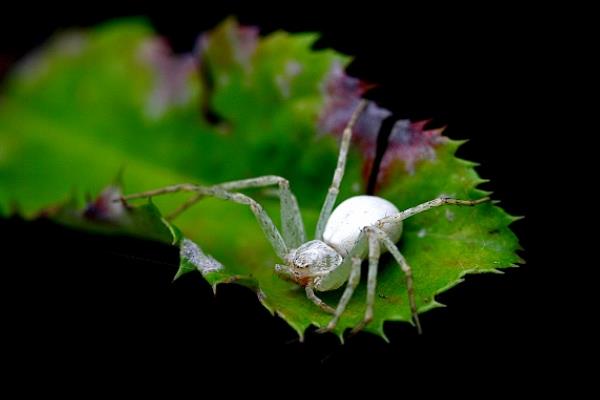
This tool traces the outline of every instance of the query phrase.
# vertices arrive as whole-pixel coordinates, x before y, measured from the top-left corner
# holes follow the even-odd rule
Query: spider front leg
[[[279,176],[269,175],[259,177],[227,182],[215,185],[210,187],[219,188],[228,191],[265,187],[275,185],[279,186],[280,207],[282,226],[282,234],[287,245],[291,248],[296,248],[306,241],[304,227],[296,197],[294,195],[289,186],[289,181]],[[204,198],[205,195],[198,193],[196,194],[167,216],[167,220],[172,220]]]
[[[124,196],[120,199],[124,201],[134,199],[151,197],[184,191],[193,192],[203,196],[209,196],[218,198],[240,204],[247,205],[254,214],[263,232],[278,256],[283,260],[285,260],[289,252],[287,245],[271,219],[259,203],[250,197],[240,193],[235,193],[229,192],[217,186],[211,187],[199,186],[191,184],[179,184],[145,192]]]
[[[317,296],[312,285],[306,285],[305,288],[305,292],[308,299],[310,300],[322,310],[330,314],[335,314],[335,309],[330,306]],[[297,284],[297,282],[292,272],[288,266],[284,265],[276,264],[275,268],[275,272],[283,279],[290,282]]]
[[[306,286],[305,289],[306,294],[307,298],[324,311],[330,314],[335,314],[336,310],[327,304],[315,294],[314,289],[310,286]]]
[[[283,240],[288,248],[296,248],[305,242],[305,235],[304,226],[297,201],[289,186],[289,182],[284,178],[277,176],[270,175],[253,178],[233,181],[206,187],[189,184],[183,184],[170,186],[163,188],[125,196],[124,195],[123,200],[129,200],[139,198],[150,197],[184,191],[195,192],[195,195],[166,217],[169,221],[201,200],[205,197],[209,196],[225,198],[213,193],[205,193],[205,191],[228,193],[230,197],[243,196],[246,200],[240,202],[244,204],[248,203],[248,199],[257,204],[254,200],[242,194],[230,193],[231,190],[239,190],[269,186],[277,184],[279,187],[280,207],[282,226]],[[269,217],[267,225],[273,225]],[[273,229],[269,226],[267,231],[272,233]],[[231,197],[230,200],[240,203]],[[258,219],[265,219],[257,215]]]

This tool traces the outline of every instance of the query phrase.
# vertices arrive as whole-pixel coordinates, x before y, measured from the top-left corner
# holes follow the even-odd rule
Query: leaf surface
[[[349,58],[329,50],[312,50],[316,35],[276,32],[262,38],[254,27],[242,27],[230,18],[212,31],[201,35],[194,54],[173,55],[164,41],[155,35],[143,20],[116,21],[91,30],[63,33],[22,61],[5,83],[0,99],[0,213],[16,211],[30,218],[44,213],[81,229],[131,234],[174,243],[181,247],[181,267],[178,275],[198,269],[209,283],[237,282],[256,290],[264,306],[280,315],[302,336],[309,325],[324,326],[330,318],[305,298],[303,290],[273,274],[273,267],[278,261],[248,207],[208,198],[169,224],[163,219],[190,195],[178,194],[153,198],[152,204],[133,203],[134,209],[109,201],[118,191],[109,185],[121,170],[126,194],[178,183],[211,184],[264,175],[279,175],[287,178],[300,203],[308,234],[312,235],[336,162],[339,136],[352,110],[368,86],[343,72]],[[417,300],[421,312],[437,306],[434,295],[458,283],[466,273],[495,271],[519,263],[517,239],[507,226],[515,219],[493,204],[469,208],[439,208],[407,220],[399,247],[413,268]],[[459,144],[442,136],[440,130],[426,130],[424,124],[401,120],[394,127],[378,180],[377,193],[404,209],[444,194],[471,200],[487,194],[475,187],[482,182],[473,169],[473,164],[454,157]],[[366,180],[373,163],[379,126],[390,113],[372,103],[358,123],[339,200],[365,192]],[[365,329],[383,336],[384,320],[410,321],[404,276],[388,255],[382,258],[374,321]],[[335,332],[339,335],[359,322],[364,311],[365,286],[362,282]],[[258,200],[279,224],[278,200],[267,190],[251,190],[246,192]],[[336,304],[339,290],[322,294],[327,303]],[[86,201],[86,194],[96,197],[95,202]]]

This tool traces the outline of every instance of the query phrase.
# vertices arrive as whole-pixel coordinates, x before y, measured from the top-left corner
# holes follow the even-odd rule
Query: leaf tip
[[[388,344],[390,343],[390,339],[389,338],[386,334],[384,328],[384,321],[381,321],[377,326],[373,327],[373,328],[370,332],[375,334],[380,337]]]
[[[306,326],[300,326],[300,324],[293,319],[289,318],[279,309],[273,309],[273,313],[277,316],[281,318],[296,332],[298,336],[298,340],[302,343],[304,342],[305,337],[304,335],[307,328]]]
[[[182,270],[181,266],[177,271],[173,278],[172,279],[171,283],[173,283],[183,276],[186,273]]]
[[[509,215],[510,222],[512,223],[516,222],[525,218],[526,217],[521,215],[517,216]]]

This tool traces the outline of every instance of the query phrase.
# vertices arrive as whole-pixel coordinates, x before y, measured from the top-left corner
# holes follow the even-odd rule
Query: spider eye
[[[309,267],[309,263],[304,260],[300,259],[301,258],[296,258],[294,261],[294,265],[296,268],[300,268],[302,269],[307,268]]]
[[[315,272],[334,267],[340,264],[343,258],[332,248],[323,242],[315,240],[304,244],[297,249],[293,257],[293,266],[302,274]]]

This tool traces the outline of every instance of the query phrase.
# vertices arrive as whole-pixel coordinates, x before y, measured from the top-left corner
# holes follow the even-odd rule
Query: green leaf
[[[251,287],[266,308],[281,316],[302,336],[309,325],[324,326],[331,318],[306,299],[302,289],[277,277],[273,271],[277,258],[247,207],[207,198],[169,224],[161,217],[175,210],[188,196],[181,194],[153,198],[153,203],[129,208],[113,201],[119,194],[114,187],[105,190],[122,169],[125,193],[132,193],[183,182],[210,184],[264,175],[279,175],[287,178],[300,203],[307,230],[312,235],[337,160],[337,136],[366,86],[342,73],[350,58],[331,51],[310,49],[317,35],[276,32],[260,39],[255,28],[242,27],[231,18],[199,38],[196,55],[175,56],[142,20],[121,20],[89,30],[63,33],[24,60],[7,80],[0,102],[0,215],[15,209],[29,218],[43,213],[72,226],[104,233],[126,233],[177,244],[181,250],[181,265],[177,277],[197,269],[212,286],[231,281]],[[467,272],[490,272],[519,263],[517,240],[507,226],[515,219],[490,203],[472,208],[439,208],[407,220],[399,247],[413,268],[418,306],[422,312],[437,306],[434,295],[458,283]],[[486,194],[475,187],[481,182],[471,164],[453,156],[459,144],[423,127],[400,120],[392,134],[378,182],[378,193],[403,209],[445,194],[470,200]],[[374,155],[377,130],[387,111],[371,105],[359,124],[339,200],[364,192]],[[404,277],[388,256],[382,258],[374,320],[365,330],[384,336],[383,323],[388,320],[410,321]],[[335,332],[339,335],[359,322],[364,311],[365,286],[362,282]],[[265,190],[248,191],[278,224],[278,200]],[[328,304],[336,304],[341,291],[322,294]],[[103,194],[82,208],[87,194]]]

